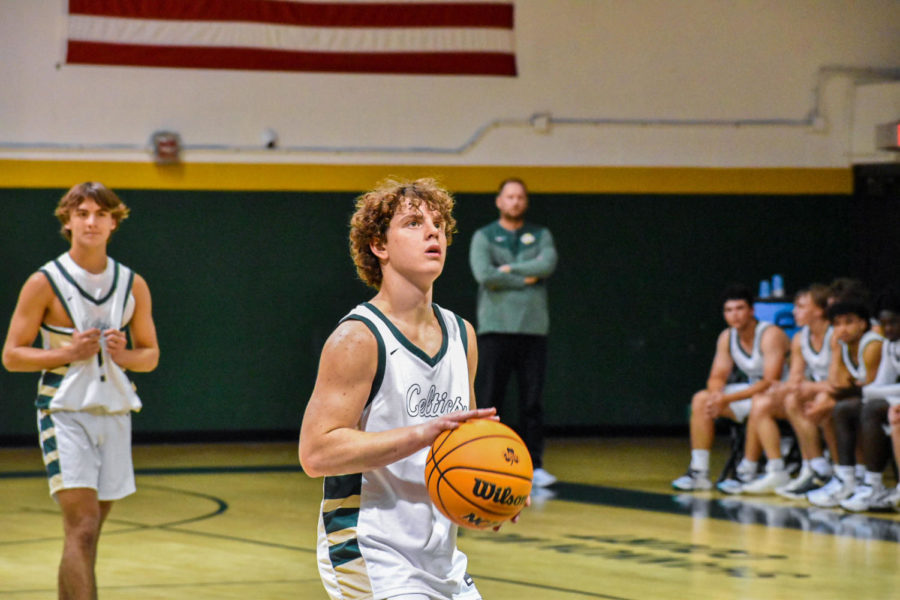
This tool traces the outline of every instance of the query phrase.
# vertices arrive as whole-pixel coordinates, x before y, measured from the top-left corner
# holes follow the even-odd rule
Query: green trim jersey
[[[772,323],[760,321],[756,324],[751,354],[747,353],[740,344],[738,333],[735,328],[730,328],[730,335],[729,346],[730,354],[735,366],[746,378],[746,383],[754,384],[763,378],[764,366],[764,358],[761,349],[761,339],[764,332]]]
[[[98,327],[101,331],[112,328],[126,329],[134,313],[135,301],[132,293],[133,271],[109,257],[105,271],[98,274],[90,273],[79,266],[65,253],[39,269],[49,282],[55,294],[73,323],[75,328],[41,325],[41,342],[44,349],[61,348],[71,343],[73,332]],[[101,351],[95,356],[41,372],[35,405],[41,410],[87,411],[110,414],[119,414],[141,410],[141,403],[130,380],[122,368],[111,360],[101,341]]]
[[[867,377],[867,371],[864,359],[864,353],[865,349],[870,343],[878,341],[882,342],[886,339],[876,332],[870,330],[865,332],[860,340],[856,357],[851,357],[848,345],[844,341],[839,341],[841,349],[841,353],[844,364],[852,376],[856,381],[865,381]]]
[[[812,343],[811,334],[809,326],[804,326],[799,333],[801,336],[801,354],[806,365],[806,377],[812,381],[821,382],[827,379],[832,358],[831,345],[833,330],[831,326],[828,327],[824,336],[821,347],[818,351],[813,348]]]
[[[877,399],[885,399],[892,406],[900,403],[900,340],[889,341],[885,340],[882,347],[882,356],[877,373],[872,383],[862,388],[864,400]]]
[[[456,546],[457,529],[431,502],[424,479],[428,447],[384,467],[361,473],[326,477],[318,529],[318,564],[321,578],[330,598],[345,600],[361,598],[378,599],[410,594],[459,600],[479,599],[480,595],[466,572],[467,558]],[[369,302],[356,307],[344,318],[360,321],[368,327],[377,341],[378,366],[369,397],[358,425],[360,431],[377,432],[421,424],[451,412],[469,409],[470,403],[466,329],[463,320],[453,313],[433,304],[433,309],[442,331],[442,346],[433,357],[411,343],[381,311]]]

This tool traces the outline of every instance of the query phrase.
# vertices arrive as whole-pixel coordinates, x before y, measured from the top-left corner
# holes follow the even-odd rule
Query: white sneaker
[[[738,479],[729,478],[716,483],[716,488],[720,491],[726,494],[735,495],[741,494],[745,483]]]
[[[864,485],[857,488],[853,496],[841,502],[840,506],[846,510],[853,512],[882,511],[891,511],[895,508],[893,493],[896,490],[886,488],[882,485],[874,486]]]
[[[841,502],[852,496],[855,490],[856,479],[852,478],[845,482],[835,475],[826,485],[807,494],[808,501],[813,505],[825,508],[830,508],[839,506]]]
[[[557,482],[557,478],[541,467],[534,469],[532,482],[534,487],[547,487]]]
[[[868,510],[870,501],[875,494],[881,491],[885,491],[883,487],[879,486],[881,489],[866,484],[856,487],[854,494],[850,497],[840,502],[840,506],[846,510],[853,512],[864,512]]]
[[[802,469],[800,474],[794,479],[784,486],[775,489],[775,493],[780,496],[793,500],[806,499],[808,493],[824,486],[827,482],[823,477],[817,473],[812,468]]]
[[[545,487],[533,487],[530,495],[531,497],[531,509],[537,509],[543,507],[547,501],[552,499],[556,496],[556,492]]]
[[[712,489],[712,484],[708,476],[708,471],[701,471],[689,469],[687,473],[672,482],[672,487],[678,490],[684,491],[707,490]]]
[[[773,493],[775,489],[785,485],[790,482],[790,474],[785,470],[767,472],[758,478],[743,486],[743,492],[747,494],[755,494],[760,495]]]

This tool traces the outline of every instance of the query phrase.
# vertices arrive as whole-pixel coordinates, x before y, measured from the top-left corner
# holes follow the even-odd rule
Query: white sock
[[[691,452],[691,460],[690,469],[697,471],[708,472],[709,470],[710,450],[694,449]]]
[[[870,486],[873,488],[879,488],[883,487],[883,473],[873,472],[867,471],[865,475],[865,484]]]
[[[775,458],[771,459],[767,462],[766,469],[767,473],[783,471],[784,469],[784,462],[782,458]]]
[[[854,468],[854,472],[856,479],[861,480],[865,477],[866,470],[864,465],[858,464]]]
[[[828,477],[832,474],[832,467],[828,460],[821,456],[815,457],[809,461],[811,467],[819,476]]]
[[[836,476],[842,481],[846,483],[851,481],[855,481],[854,473],[855,469],[853,465],[837,465],[834,469]]]
[[[736,471],[743,474],[748,473],[752,475],[757,473],[758,467],[758,461],[751,461],[743,457],[736,469]]]

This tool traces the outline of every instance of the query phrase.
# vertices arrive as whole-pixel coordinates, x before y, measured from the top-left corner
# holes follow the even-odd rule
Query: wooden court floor
[[[552,498],[540,498],[516,525],[507,525],[498,533],[465,532],[458,543],[469,556],[469,570],[486,600],[639,600],[900,598],[900,515],[848,515],[839,510],[815,510],[775,498],[724,498],[718,493],[675,495],[668,482],[684,470],[687,459],[686,439],[549,439],[545,466],[561,478]],[[137,445],[134,450],[139,492],[115,505],[101,537],[98,575],[103,600],[325,599],[315,567],[315,531],[321,484],[300,472],[293,442],[189,445]],[[61,547],[61,525],[56,505],[47,494],[39,452],[33,448],[0,449],[0,599],[41,600],[55,598],[55,575]],[[723,464],[724,442],[714,455],[714,466]]]

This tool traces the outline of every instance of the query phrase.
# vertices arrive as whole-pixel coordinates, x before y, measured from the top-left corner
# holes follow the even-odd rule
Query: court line
[[[667,494],[568,482],[558,482],[547,489],[559,500],[712,519],[804,531],[810,531],[821,534],[900,543],[900,521],[873,517],[863,514],[845,514],[833,510],[793,506],[786,506],[735,498],[706,498],[689,494]],[[144,468],[135,470],[136,475],[190,475],[205,474],[302,472],[300,465],[258,465],[254,466],[223,466]],[[0,479],[46,477],[43,471],[0,472]]]

